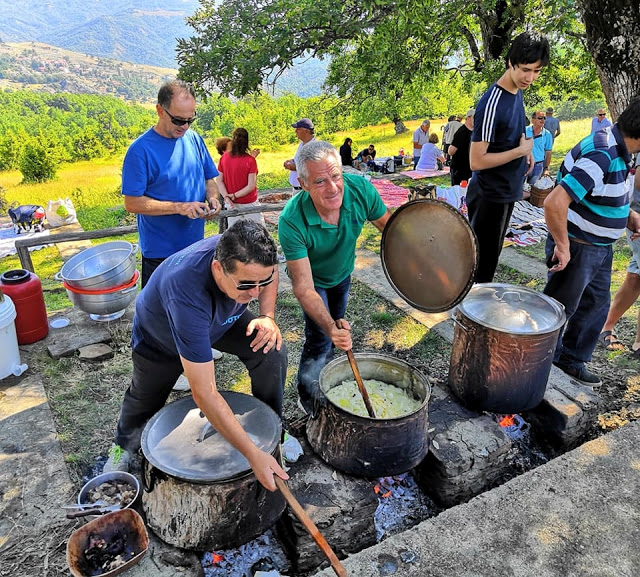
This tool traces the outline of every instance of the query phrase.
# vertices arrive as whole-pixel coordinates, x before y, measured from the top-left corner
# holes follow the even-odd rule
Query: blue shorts
[[[632,251],[632,256],[627,269],[627,272],[638,275],[640,275],[640,238],[635,240],[631,240],[631,236],[632,232],[628,229],[626,230],[627,240],[629,245]]]

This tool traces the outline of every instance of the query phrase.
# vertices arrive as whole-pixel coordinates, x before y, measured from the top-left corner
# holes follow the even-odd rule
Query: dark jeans
[[[179,358],[170,358],[149,349],[132,351],[133,369],[131,384],[125,393],[116,432],[115,442],[130,451],[137,451],[140,447],[140,437],[146,422],[163,407],[183,369]],[[250,376],[253,396],[269,405],[278,415],[282,416],[283,395],[287,366],[287,349],[283,342],[280,352],[272,348],[266,355],[260,350],[253,352],[249,345],[254,336],[246,336],[246,326],[255,316],[246,310],[222,338],[212,344],[217,350],[237,356],[245,364]]]
[[[586,245],[571,240],[570,245],[570,261],[564,270],[548,275],[548,281],[544,293],[554,298],[564,305],[567,321],[564,334],[560,334],[553,362],[566,367],[581,368],[585,362],[590,361],[601,331],[607,317],[610,303],[610,288],[613,250],[611,246]],[[550,234],[546,243],[545,250],[548,264],[552,256],[555,244]]]
[[[413,160],[413,169],[415,170],[420,159],[420,155],[414,155]]]
[[[144,288],[152,274],[156,269],[166,258],[147,258],[143,256],[142,259],[142,272],[141,289]]]
[[[499,203],[486,200],[476,191],[469,190],[466,199],[470,224],[476,235],[478,243],[479,255],[478,264],[475,276],[475,282],[481,283],[492,282],[495,273],[512,212],[514,207],[514,203]]]
[[[301,355],[298,373],[298,389],[301,397],[308,398],[318,383],[320,371],[331,359],[333,355],[333,342],[303,310],[303,315],[305,323],[305,341]],[[337,285],[327,289],[315,287],[316,292],[320,295],[333,319],[336,320],[344,317],[346,310],[351,280],[350,275]]]

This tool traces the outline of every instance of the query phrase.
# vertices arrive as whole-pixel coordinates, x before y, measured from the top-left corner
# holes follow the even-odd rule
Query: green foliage
[[[0,171],[24,167],[29,175],[25,182],[41,182],[40,175],[55,172],[55,162],[65,161],[89,160],[108,156],[125,149],[131,139],[139,135],[153,123],[155,118],[152,111],[137,105],[131,105],[109,96],[58,94],[40,94],[26,91],[12,92],[0,92],[0,109],[4,112],[0,117]],[[50,166],[45,167],[43,163],[46,157]],[[33,144],[34,139],[39,140],[39,144]]]
[[[20,159],[19,169],[23,176],[23,182],[28,183],[41,183],[51,180],[55,177],[57,169],[60,163],[60,152],[53,143],[43,138],[31,139],[25,146]]]

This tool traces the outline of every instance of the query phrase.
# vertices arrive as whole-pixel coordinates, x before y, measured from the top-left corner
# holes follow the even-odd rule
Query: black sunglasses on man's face
[[[164,112],[170,117],[171,123],[177,126],[182,126],[185,124],[191,125],[196,119],[196,114],[192,117],[188,119],[179,118],[174,116],[170,113],[163,107]]]

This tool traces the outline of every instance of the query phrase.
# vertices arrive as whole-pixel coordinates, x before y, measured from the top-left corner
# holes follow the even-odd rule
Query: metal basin
[[[118,288],[95,292],[72,288],[66,282],[64,284],[68,297],[74,306],[90,314],[99,315],[107,315],[124,310],[129,304],[135,300],[138,291],[137,282],[139,278],[138,270],[134,270],[132,279],[127,283]]]
[[[133,245],[126,241],[110,241],[84,250],[74,256],[65,263],[60,271],[53,277],[57,280],[65,282],[69,287],[86,290],[102,290],[114,288],[124,284],[131,280],[136,269],[136,260],[135,256],[138,250],[138,245]]]

